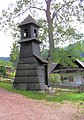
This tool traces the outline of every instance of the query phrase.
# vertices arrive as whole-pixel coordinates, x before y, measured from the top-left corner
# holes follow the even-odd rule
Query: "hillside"
[[[84,53],[81,53],[81,57],[84,57]]]
[[[0,57],[0,60],[10,60],[10,57]]]

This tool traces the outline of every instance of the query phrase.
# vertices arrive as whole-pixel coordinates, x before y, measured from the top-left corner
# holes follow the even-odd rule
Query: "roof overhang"
[[[74,73],[79,72],[84,72],[84,68],[71,68],[67,69],[62,69],[54,70],[53,73],[73,73],[76,72]]]
[[[33,54],[36,58],[37,59],[41,62],[45,64],[48,64],[48,61],[43,59],[43,58],[35,54]]]
[[[20,44],[26,42],[32,42],[33,41],[39,44],[43,43],[36,38],[24,38],[26,39],[22,39],[19,41],[17,42],[20,43]]]

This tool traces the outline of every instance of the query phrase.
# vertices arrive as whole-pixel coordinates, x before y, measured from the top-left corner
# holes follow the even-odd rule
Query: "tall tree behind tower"
[[[5,23],[11,27],[15,33],[13,31],[13,35],[16,34],[17,30],[16,28],[15,30],[16,23],[15,25],[14,18],[21,17],[19,16],[23,17],[23,14],[27,13],[30,14],[30,13],[36,17],[37,15],[37,18],[42,14],[44,15],[42,19],[42,22],[45,22],[46,24],[47,29],[46,29],[48,33],[48,37],[47,35],[46,38],[48,41],[49,45],[49,49],[48,60],[51,61],[52,61],[52,56],[53,50],[56,44],[57,44],[61,41],[63,42],[71,40],[70,41],[77,39],[80,39],[81,36],[71,24],[72,23],[73,23],[75,18],[76,19],[79,21],[83,21],[84,9],[84,2],[79,1],[75,0],[63,0],[59,1],[55,0],[46,0],[42,1],[34,0],[17,0],[16,3],[16,5],[11,4],[8,8],[8,10],[3,10],[2,12],[3,16],[2,23]],[[1,24],[5,26],[7,25],[3,24]],[[16,37],[16,36],[17,35],[13,36]],[[41,12],[42,10],[42,13]],[[18,23],[17,24],[18,26]],[[44,32],[43,33],[44,35]]]

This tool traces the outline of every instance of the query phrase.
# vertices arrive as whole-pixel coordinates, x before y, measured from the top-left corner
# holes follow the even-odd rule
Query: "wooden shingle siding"
[[[21,61],[24,63],[37,63],[37,61],[34,57],[28,56],[30,57],[24,58],[26,57],[20,58],[20,62]]]
[[[39,56],[40,56],[40,50],[39,45],[34,43],[33,41],[32,44],[32,48],[33,52],[32,50],[33,54],[35,54]]]
[[[42,58],[41,57],[39,44],[41,43],[38,39],[38,27],[39,29],[38,25],[35,24],[35,22],[32,24],[30,21],[31,17],[30,16],[24,20],[28,20],[29,18],[29,22],[26,21],[27,24],[25,24],[25,21],[22,22],[19,27],[21,28],[21,40],[19,42],[21,45],[20,49],[19,62],[18,62],[16,74],[15,79],[13,85],[13,86],[15,89],[28,90],[44,90],[46,89],[46,85],[48,85],[47,82],[48,84],[47,74],[46,70],[48,62]],[[28,32],[27,34],[27,29],[28,30],[31,30],[29,31]],[[35,20],[31,20],[33,21]],[[25,37],[24,35],[25,33]]]
[[[17,83],[36,83],[41,82],[39,83],[44,83],[44,81],[43,76],[39,76],[40,78],[40,82],[37,76],[29,76],[25,77],[27,76],[23,77],[25,76],[21,77],[23,76],[19,77],[18,76],[16,77],[17,81],[14,82]]]
[[[42,69],[40,70],[45,70],[45,67],[42,65],[38,66],[40,65],[32,64],[27,64],[23,63],[25,64],[18,64],[18,65],[17,69],[20,70],[29,70],[27,69],[33,70],[31,69],[35,70],[38,69],[38,70]]]
[[[35,70],[17,70],[16,76],[29,76],[33,75],[31,76],[40,75],[44,75],[44,70],[37,70],[39,71]]]
[[[28,84],[24,83],[26,84],[22,83],[17,84],[19,83],[15,84],[14,83],[14,87],[18,90],[18,89],[23,90],[36,90],[34,91],[39,90],[44,90],[45,88],[45,87],[44,83],[39,84],[39,83],[34,84],[36,83]]]
[[[32,53],[32,48],[30,47],[32,47],[30,43],[28,44],[23,44],[25,43],[21,44],[20,53],[20,57],[24,57],[33,56]]]

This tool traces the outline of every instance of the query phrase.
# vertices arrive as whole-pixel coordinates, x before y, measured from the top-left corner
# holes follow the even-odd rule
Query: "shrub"
[[[59,74],[51,74],[49,75],[49,79],[51,83],[52,84],[60,84],[61,83],[60,76]]]

